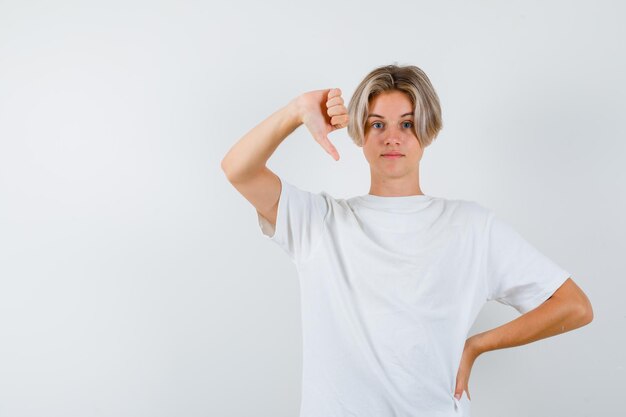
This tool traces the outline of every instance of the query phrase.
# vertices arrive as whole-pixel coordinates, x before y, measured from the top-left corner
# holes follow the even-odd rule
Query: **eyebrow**
[[[372,117],[376,117],[384,119],[384,117],[380,115],[376,114],[370,114],[366,117],[368,118]],[[413,112],[409,112],[409,113],[402,114],[400,117],[402,118],[406,116],[407,116],[415,114]]]

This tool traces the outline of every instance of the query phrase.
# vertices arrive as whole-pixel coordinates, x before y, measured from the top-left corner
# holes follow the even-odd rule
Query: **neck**
[[[424,194],[419,184],[419,176],[410,176],[412,177],[390,178],[376,178],[372,177],[369,194],[380,196],[390,196],[388,197],[399,196],[422,195]]]

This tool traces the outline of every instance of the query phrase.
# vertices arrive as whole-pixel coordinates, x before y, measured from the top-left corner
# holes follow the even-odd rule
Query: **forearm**
[[[230,180],[241,179],[256,173],[265,166],[267,161],[286,137],[302,124],[297,105],[296,98],[285,106],[276,111],[248,132],[233,146],[222,160],[221,167]]]
[[[471,337],[473,346],[477,355],[489,351],[523,345],[575,329],[583,326],[589,322],[586,314],[578,305],[558,299],[552,298],[547,300],[538,307],[503,325]]]

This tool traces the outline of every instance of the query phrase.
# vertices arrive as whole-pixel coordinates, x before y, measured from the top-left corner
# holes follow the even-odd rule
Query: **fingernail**
[[[462,394],[458,394],[458,393],[454,395],[457,400],[460,400]]]

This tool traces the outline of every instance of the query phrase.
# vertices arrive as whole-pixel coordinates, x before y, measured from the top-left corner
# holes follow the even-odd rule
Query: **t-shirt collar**
[[[425,204],[429,202],[435,197],[423,194],[419,195],[399,196],[381,196],[369,194],[365,194],[363,195],[357,196],[357,200],[368,207],[385,209],[386,208],[410,208],[423,206]]]

